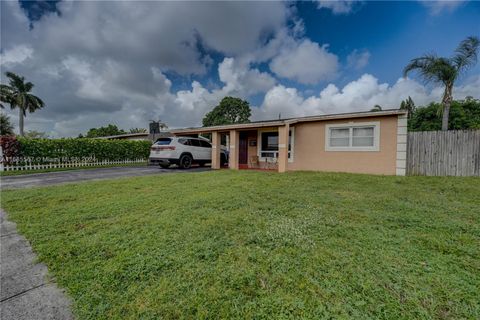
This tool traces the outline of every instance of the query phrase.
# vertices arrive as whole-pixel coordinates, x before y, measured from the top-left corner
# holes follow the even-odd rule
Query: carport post
[[[221,160],[220,155],[221,143],[220,134],[218,131],[214,131],[210,134],[212,134],[212,147],[211,151],[212,153],[211,157],[212,161],[211,166],[212,169],[220,169],[221,167]]]
[[[232,169],[237,170],[239,169],[238,162],[238,155],[239,139],[239,135],[238,131],[234,130],[230,130],[230,135],[229,164],[229,168]]]
[[[288,123],[283,126],[280,126],[278,129],[279,138],[278,143],[278,150],[279,148],[278,157],[278,172],[282,173],[287,171],[288,167],[288,155],[289,133],[289,125]]]

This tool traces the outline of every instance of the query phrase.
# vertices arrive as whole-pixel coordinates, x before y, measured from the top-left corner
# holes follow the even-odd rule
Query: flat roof
[[[215,131],[225,131],[235,129],[243,129],[267,127],[280,126],[287,124],[293,124],[303,122],[321,121],[341,119],[357,118],[372,117],[385,116],[402,115],[407,113],[407,111],[398,109],[389,109],[389,110],[348,113],[330,114],[310,116],[279,119],[275,120],[253,121],[248,123],[203,127],[196,127],[176,129],[169,130],[173,134],[201,133],[205,133]]]
[[[145,137],[149,135],[149,133],[125,133],[127,134],[113,135],[111,136],[97,137],[97,139],[113,139],[120,138],[137,137]]]

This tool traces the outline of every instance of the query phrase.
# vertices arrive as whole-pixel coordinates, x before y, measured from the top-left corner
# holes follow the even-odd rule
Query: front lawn
[[[326,318],[439,319],[480,318],[480,178],[397,177],[299,172],[295,173],[235,172],[223,171],[162,175],[2,192],[2,204],[21,231],[31,242],[40,259],[48,265],[51,274],[73,299],[75,314],[81,319],[318,319]]]

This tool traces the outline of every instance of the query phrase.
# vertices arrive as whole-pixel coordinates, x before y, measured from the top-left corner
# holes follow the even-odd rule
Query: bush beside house
[[[83,161],[93,161],[97,162],[104,161],[118,161],[144,159],[148,158],[151,142],[147,141],[111,140],[89,139],[76,139],[72,138],[54,139],[32,139],[17,137],[18,144],[15,150],[10,150],[11,143],[2,143],[3,155],[10,158],[15,157],[30,161],[34,163],[49,163]],[[6,142],[12,140],[2,137],[2,141]],[[8,159],[4,159],[4,163],[8,163]]]

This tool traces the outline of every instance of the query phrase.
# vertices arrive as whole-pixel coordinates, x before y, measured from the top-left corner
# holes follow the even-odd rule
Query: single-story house
[[[405,110],[383,110],[383,111],[336,114],[303,117],[207,127],[188,128],[171,130],[172,134],[178,136],[192,136],[200,134],[212,134],[212,168],[220,169],[220,143],[222,135],[227,135],[230,169],[274,169],[280,172],[302,170],[361,173],[391,175],[405,175],[406,164],[407,114]]]
[[[158,138],[171,136],[171,132],[163,131],[158,133],[153,134],[149,133],[131,133],[116,135],[102,137],[98,137],[98,139],[117,140],[148,140],[153,142],[157,140]]]

